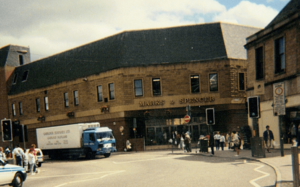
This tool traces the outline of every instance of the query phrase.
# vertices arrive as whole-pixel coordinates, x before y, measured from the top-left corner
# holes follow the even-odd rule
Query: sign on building
[[[285,105],[285,101],[284,86],[284,82],[279,82],[281,83],[275,83],[273,86],[273,104],[274,102],[273,108],[273,112],[275,116],[281,115],[285,115],[286,114]]]

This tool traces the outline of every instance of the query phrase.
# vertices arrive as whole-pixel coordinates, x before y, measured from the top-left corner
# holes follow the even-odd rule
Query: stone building
[[[298,126],[300,119],[300,61],[299,63],[300,55],[299,51],[300,41],[299,42],[300,26],[299,17],[300,4],[299,0],[291,0],[269,24],[262,30],[248,37],[246,46],[248,55],[247,88],[247,96],[259,96],[261,101],[260,106],[260,112],[261,116],[258,120],[259,128],[259,134],[261,138],[266,126],[268,124],[275,135],[275,140],[279,143],[280,137],[282,137],[284,144],[291,144],[291,132],[293,123]],[[249,118],[249,124],[252,124],[252,119]],[[283,98],[278,100],[279,96]]]
[[[245,44],[245,38],[259,30],[258,28],[222,23],[209,23],[196,25],[157,29],[126,31],[34,62],[16,67],[9,82],[8,101],[9,118],[22,124],[27,125],[29,140],[28,144],[36,143],[35,128],[86,122],[100,122],[101,126],[106,126],[112,129],[117,142],[117,149],[121,151],[125,140],[134,138],[133,121],[134,117],[137,122],[138,149],[144,149],[144,143],[150,150],[152,145],[164,145],[171,136],[171,132],[176,131],[180,133],[189,130],[194,142],[198,139],[200,134],[207,134],[208,130],[205,118],[205,108],[215,108],[215,120],[216,122],[212,130],[224,132],[231,130],[237,130],[241,127],[247,125],[247,113],[245,105],[246,91],[246,70],[247,66]],[[185,123],[183,118],[187,114],[186,107],[190,108],[191,118],[190,123]],[[122,136],[119,129],[124,126],[124,135]]]

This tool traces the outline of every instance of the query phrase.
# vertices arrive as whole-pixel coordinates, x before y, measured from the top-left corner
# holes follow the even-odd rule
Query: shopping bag
[[[273,141],[273,147],[276,147],[276,141]]]

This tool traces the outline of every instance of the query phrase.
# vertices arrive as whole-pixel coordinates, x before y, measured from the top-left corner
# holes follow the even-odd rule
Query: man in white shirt
[[[215,136],[214,134],[214,139],[216,143],[216,150],[219,150],[220,140],[220,136],[219,132],[216,132]]]
[[[24,156],[24,152],[19,146],[18,144],[14,149],[13,152],[12,152],[16,159],[16,164],[22,166],[22,157]]]

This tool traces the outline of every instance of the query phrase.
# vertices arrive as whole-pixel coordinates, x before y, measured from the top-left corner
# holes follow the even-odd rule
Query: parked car
[[[6,164],[5,161],[4,161],[0,159],[0,185],[10,185],[16,187],[22,187],[24,181],[26,180],[27,174],[24,168],[19,166],[10,164]]]
[[[42,150],[38,148],[35,148],[37,159],[36,161],[37,167],[41,167],[43,162],[44,162],[44,158]],[[26,149],[25,155],[26,153],[27,155],[27,159],[28,157],[29,149]]]

